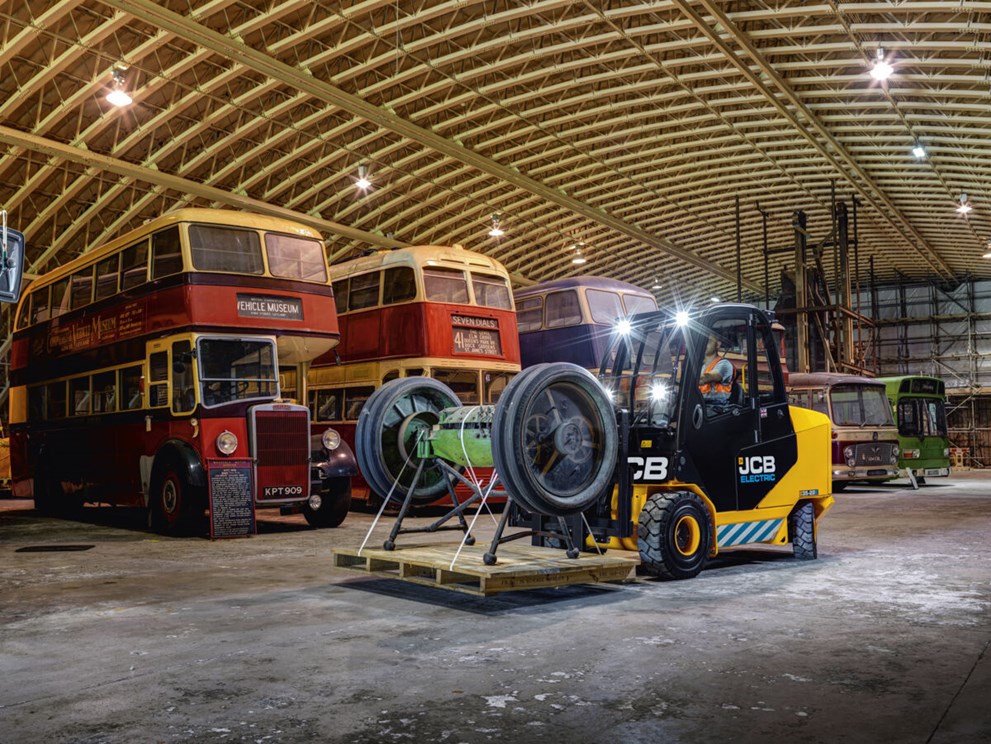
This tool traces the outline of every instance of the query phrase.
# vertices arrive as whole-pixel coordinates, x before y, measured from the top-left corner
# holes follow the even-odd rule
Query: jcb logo
[[[644,458],[633,456],[628,457],[628,463],[636,467],[633,477],[634,481],[644,480],[651,481],[662,481],[667,479],[668,475],[668,457],[650,457]]]
[[[767,474],[774,473],[776,469],[774,456],[769,455],[767,456],[738,457],[738,470],[740,475],[761,474]]]

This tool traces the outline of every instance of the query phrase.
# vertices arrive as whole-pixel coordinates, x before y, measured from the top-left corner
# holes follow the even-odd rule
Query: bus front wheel
[[[351,487],[350,478],[334,478],[327,481],[327,485],[320,493],[321,501],[319,507],[315,509],[311,507],[309,501],[305,502],[302,510],[307,523],[314,528],[331,528],[339,526],[344,520],[350,508],[351,502]]]
[[[190,485],[182,473],[182,469],[171,462],[165,462],[153,472],[151,486],[151,497],[149,501],[149,525],[156,532],[161,534],[182,535],[189,534],[194,530],[203,514],[203,500],[198,488]]]

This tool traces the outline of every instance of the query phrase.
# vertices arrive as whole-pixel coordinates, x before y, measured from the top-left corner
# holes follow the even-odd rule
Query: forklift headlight
[[[325,449],[332,451],[338,448],[342,439],[337,431],[331,428],[327,428],[322,435],[322,443]]]
[[[238,440],[235,434],[229,431],[225,430],[218,435],[216,439],[216,446],[218,451],[225,455],[231,455],[236,451],[238,444]]]

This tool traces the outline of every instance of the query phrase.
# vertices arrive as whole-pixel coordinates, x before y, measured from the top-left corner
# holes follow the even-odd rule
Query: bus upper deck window
[[[543,305],[543,301],[541,297],[530,297],[521,299],[517,304],[517,320],[518,330],[520,333],[540,330],[542,325]]]
[[[423,273],[425,294],[427,300],[452,303],[468,303],[468,290],[464,271],[438,268],[424,268]]]
[[[67,277],[55,283],[51,286],[51,317],[56,317],[61,315],[68,311],[70,298],[69,291],[69,278]]]
[[[255,231],[225,226],[203,225],[194,224],[189,226],[189,237],[190,251],[194,268],[209,271],[220,271],[247,274],[263,274],[263,266],[259,236]],[[166,233],[155,234],[155,276],[161,276],[158,272],[158,237]],[[178,263],[168,274],[181,270],[181,254]],[[179,245],[176,239],[175,249],[178,254]]]
[[[387,305],[412,300],[416,295],[415,272],[411,267],[393,267],[385,270],[383,280],[383,304]]]
[[[119,254],[116,254],[96,264],[95,276],[95,287],[94,300],[97,301],[114,295],[117,291]]]
[[[91,266],[73,274],[70,281],[71,289],[71,308],[75,309],[83,307],[89,304],[92,300],[93,278],[93,267]]]
[[[579,324],[582,319],[581,308],[577,292],[573,290],[564,290],[547,294],[545,301],[545,327],[550,328],[556,328]]]
[[[152,280],[180,272],[182,268],[181,248],[178,227],[173,227],[154,234],[152,238]]]
[[[619,295],[614,292],[589,288],[585,291],[592,322],[605,325],[611,325],[624,314]]]
[[[472,272],[472,284],[476,303],[481,306],[499,309],[512,309],[511,297],[507,281],[501,277],[479,274]]]
[[[277,277],[326,283],[327,279],[326,259],[321,241],[276,233],[265,233],[265,242],[270,272]]]
[[[91,396],[90,379],[88,375],[80,378],[76,378],[69,381],[69,392],[70,408],[71,414],[76,416],[87,415],[91,412]]]
[[[339,315],[346,312],[348,305],[349,283],[349,279],[344,279],[333,282],[332,287],[335,300],[336,311]]]
[[[348,302],[348,310],[356,310],[377,306],[379,295],[380,272],[376,271],[365,274],[350,277],[350,288]]]
[[[627,316],[645,312],[651,312],[657,310],[657,304],[653,297],[638,295],[628,294],[621,297],[625,306],[625,312]]]
[[[31,322],[36,323],[48,320],[50,316],[49,299],[51,287],[45,287],[40,290],[31,293]]]
[[[124,291],[147,282],[148,248],[147,240],[128,247],[121,253],[121,279],[120,288]]]

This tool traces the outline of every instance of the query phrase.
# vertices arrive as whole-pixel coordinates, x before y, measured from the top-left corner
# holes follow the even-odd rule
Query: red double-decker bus
[[[484,255],[458,247],[420,246],[375,253],[334,266],[333,284],[341,332],[341,345],[314,362],[309,375],[309,406],[316,426],[333,425],[353,447],[357,419],[368,396],[385,382],[400,377],[427,376],[443,382],[468,406],[495,402],[514,374],[520,371],[519,341],[508,272],[501,263]],[[354,499],[369,499],[372,495],[364,480],[354,479]],[[491,470],[475,469],[477,477],[487,477]]]
[[[10,427],[13,489],[19,497],[33,497],[39,510],[68,514],[85,502],[147,507],[150,526],[167,533],[192,532],[203,525],[211,469],[236,462],[250,469],[250,479],[239,481],[254,505],[302,511],[314,526],[335,526],[345,517],[350,501],[350,476],[356,472],[352,453],[331,428],[312,439],[307,408],[280,397],[280,368],[305,372],[311,360],[335,347],[340,337],[323,244],[316,231],[284,220],[225,210],[184,209],[163,216],[50,272],[27,288],[18,307],[11,353]]]

